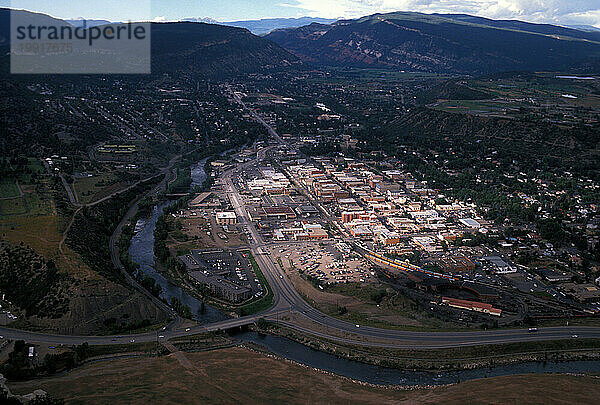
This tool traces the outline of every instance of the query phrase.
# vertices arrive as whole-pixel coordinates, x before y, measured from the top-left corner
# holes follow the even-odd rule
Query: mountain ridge
[[[151,23],[151,31],[152,73],[157,74],[166,73],[200,75],[207,77],[220,78],[227,76],[265,72],[274,69],[282,69],[301,64],[298,58],[271,41],[253,34],[248,29],[214,24],[191,22],[167,22],[163,23]],[[20,12],[25,20],[45,25],[67,25],[66,21],[51,17],[44,14],[0,8],[0,47],[10,47],[10,29],[11,13]],[[3,70],[8,69],[8,51],[2,58]]]
[[[586,62],[600,57],[600,33],[583,31],[544,24],[535,24],[510,20],[493,20],[461,14],[445,15],[399,12],[384,14],[375,14],[352,20],[341,20],[329,25],[313,24],[299,28],[275,30],[266,36],[303,60],[320,65],[366,68],[376,68],[466,74],[484,74],[508,71],[562,70],[570,68],[573,64]]]

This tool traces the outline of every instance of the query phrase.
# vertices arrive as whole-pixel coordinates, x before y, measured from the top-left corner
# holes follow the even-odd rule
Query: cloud
[[[353,18],[370,14],[397,11],[412,11],[428,13],[463,13],[498,19],[517,19],[531,22],[561,24],[588,24],[600,27],[600,0],[595,0],[296,0],[295,4],[287,1],[286,6],[297,8],[310,15],[328,18]]]

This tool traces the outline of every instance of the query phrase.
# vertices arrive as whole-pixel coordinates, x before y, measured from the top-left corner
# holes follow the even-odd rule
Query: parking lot
[[[217,274],[239,285],[247,287],[251,289],[254,296],[261,296],[264,290],[264,286],[260,283],[248,258],[248,253],[243,252],[214,250],[210,251],[194,251],[193,256],[201,265],[206,267],[211,274]]]
[[[371,264],[354,254],[349,254],[343,253],[333,244],[304,243],[289,245],[284,244],[274,246],[271,250],[272,255],[278,258],[286,270],[298,271],[308,276],[313,277],[323,284],[329,284],[353,282],[367,282],[376,281],[375,274],[371,269]]]

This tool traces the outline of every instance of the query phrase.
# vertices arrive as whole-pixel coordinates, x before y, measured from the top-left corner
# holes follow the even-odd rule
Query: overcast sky
[[[464,13],[498,19],[517,19],[526,21],[567,25],[572,24],[586,24],[600,27],[600,0],[101,0],[0,0],[0,5],[5,7],[9,6],[42,12],[61,18],[74,18],[103,19],[118,21],[150,19],[163,20],[177,20],[189,17],[208,17],[221,21],[278,17],[316,16],[330,18],[351,18],[380,12],[403,11],[415,11],[429,13]]]

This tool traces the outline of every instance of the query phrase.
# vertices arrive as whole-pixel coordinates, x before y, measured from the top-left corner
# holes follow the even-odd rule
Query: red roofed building
[[[451,307],[479,312],[485,313],[491,315],[497,316],[501,316],[502,310],[494,307],[490,304],[464,300],[447,297],[442,297],[442,303],[444,303]]]

